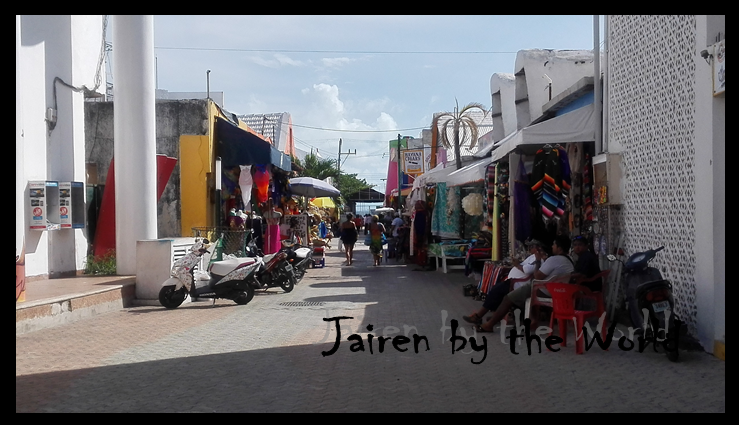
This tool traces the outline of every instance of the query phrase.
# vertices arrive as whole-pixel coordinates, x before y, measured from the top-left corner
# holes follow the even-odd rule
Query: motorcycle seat
[[[231,259],[215,262],[211,265],[210,270],[211,274],[219,275],[220,276],[224,276],[243,264],[249,265],[256,262],[256,258],[247,257],[239,258]]]

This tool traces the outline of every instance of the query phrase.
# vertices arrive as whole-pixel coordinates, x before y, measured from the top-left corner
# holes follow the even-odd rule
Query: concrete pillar
[[[20,257],[20,261],[17,261],[16,274],[16,284],[22,288],[16,288],[17,301],[25,301],[24,291],[25,283],[25,266],[18,267],[19,263],[25,264],[25,254],[24,250],[26,225],[25,196],[26,179],[24,167],[24,154],[23,131],[22,108],[21,96],[22,92],[21,85],[21,73],[20,69],[21,65],[20,55],[21,47],[21,22],[20,15],[16,15],[16,60],[15,64],[16,80],[16,147],[15,151],[16,165],[16,178],[15,182],[16,206],[15,239],[16,255]]]
[[[119,275],[136,275],[136,254],[137,240],[157,239],[156,158],[155,105],[155,69],[153,19],[152,15],[115,15],[113,20],[114,72],[114,136],[116,227],[116,251],[117,271]]]

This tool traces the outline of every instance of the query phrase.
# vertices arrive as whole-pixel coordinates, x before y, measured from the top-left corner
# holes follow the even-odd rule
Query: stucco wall
[[[516,93],[515,97],[517,101],[517,120],[519,129],[527,126],[542,115],[542,106],[551,100],[547,88],[549,83],[548,76],[552,81],[552,98],[570,87],[582,78],[594,75],[593,55],[592,51],[532,49],[518,51],[515,63]]]
[[[181,232],[179,144],[181,135],[208,135],[207,100],[164,100],[156,102],[156,140],[157,154],[162,154],[179,159],[158,204],[158,237],[178,237]],[[99,183],[104,184],[113,154],[113,102],[87,102],[85,106],[85,125],[86,131],[85,162],[97,164]]]
[[[29,180],[85,181],[84,149],[83,94],[56,83],[56,106],[57,122],[54,130],[49,133],[45,119],[46,108],[54,107],[54,79],[58,77],[68,84],[78,87],[84,85],[93,90],[102,41],[103,17],[99,15],[22,15],[20,19],[21,46],[18,65],[21,82],[20,107],[15,113],[23,115],[19,121],[21,128],[23,152],[23,168],[16,171],[16,180],[23,182],[24,191]],[[83,268],[87,250],[87,242],[84,230],[29,231],[24,205],[16,205],[16,228],[25,233],[26,253],[26,276],[48,275],[54,277],[72,273]]]
[[[506,136],[516,131],[517,127],[515,101],[515,78],[513,74],[500,73],[496,73],[491,76],[490,84],[492,100],[493,130],[493,142],[500,141]]]

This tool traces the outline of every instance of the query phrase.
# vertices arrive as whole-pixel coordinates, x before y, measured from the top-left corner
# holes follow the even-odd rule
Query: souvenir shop
[[[293,228],[298,228],[298,234],[302,233],[303,240],[307,240],[308,230],[307,216],[298,210],[298,202],[290,193],[291,162],[289,157],[258,136],[240,128],[227,120],[218,118],[216,124],[219,160],[216,161],[216,188],[217,195],[215,228],[203,228],[204,236],[214,239],[223,234],[224,253],[237,255],[252,236],[265,254],[277,252],[281,247],[281,241],[289,233],[291,218],[297,219],[303,226],[296,226],[293,219]]]

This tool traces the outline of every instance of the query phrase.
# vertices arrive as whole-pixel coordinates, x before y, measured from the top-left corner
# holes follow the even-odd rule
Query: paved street
[[[135,307],[16,337],[16,412],[725,412],[725,363],[704,352],[681,352],[681,362],[673,363],[650,346],[643,352],[621,350],[614,344],[607,352],[595,346],[583,355],[575,355],[573,334],[559,352],[535,351],[528,356],[525,344],[516,346],[517,355],[511,354],[508,342],[501,342],[501,333],[485,334],[487,351],[471,351],[469,341],[461,352],[452,353],[450,321],[459,320],[458,334],[472,336],[472,328],[460,319],[481,305],[462,293],[461,285],[472,282],[459,271],[448,274],[432,271],[415,271],[416,267],[391,261],[375,268],[366,247],[358,244],[354,266],[342,266],[343,256],[336,248],[328,251],[325,268],[311,270],[293,292],[286,294],[277,289],[258,293],[247,307],[227,301],[188,303],[173,311],[151,306]],[[342,342],[333,355],[321,355],[333,348],[336,337],[335,326],[328,333],[325,317],[353,317],[340,321]],[[389,340],[380,354],[377,335],[408,335],[410,342],[395,349]],[[347,337],[356,332],[362,337],[366,351],[352,352]],[[415,353],[413,334],[427,337],[429,351],[421,339],[419,353]],[[371,355],[368,334],[374,335]],[[479,349],[484,334],[476,335]]]

